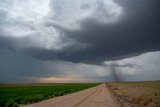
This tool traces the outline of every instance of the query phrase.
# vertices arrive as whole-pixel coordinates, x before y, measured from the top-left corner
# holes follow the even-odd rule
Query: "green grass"
[[[154,106],[153,105],[157,107],[160,107],[160,81],[148,81],[144,82],[125,82],[113,83],[109,83],[114,87],[110,88],[113,89],[119,97],[124,99],[128,101],[128,102],[132,104],[136,107],[144,107],[148,105],[148,106],[150,105]]]
[[[69,83],[65,83],[67,84],[29,84],[13,85],[14,84],[6,85],[0,85],[0,107],[15,107],[19,105],[17,104],[25,104],[32,103],[47,99],[55,97],[60,96],[71,93],[75,92],[88,88],[98,85],[100,83],[75,83],[73,84]]]

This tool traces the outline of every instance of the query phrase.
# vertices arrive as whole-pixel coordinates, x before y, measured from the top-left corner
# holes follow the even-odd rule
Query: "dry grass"
[[[135,107],[160,107],[160,81],[151,81],[153,82],[149,81],[151,82],[128,82],[112,83],[108,83],[111,85],[110,88],[110,89],[114,90],[114,91],[118,96],[120,98],[128,102],[134,106]]]

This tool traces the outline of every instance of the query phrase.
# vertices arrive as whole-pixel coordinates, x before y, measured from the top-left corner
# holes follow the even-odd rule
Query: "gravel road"
[[[59,97],[54,98],[47,100],[42,101],[37,103],[26,105],[21,106],[24,107],[123,107],[123,105],[112,95],[108,89],[107,89],[105,84],[100,84],[100,85],[84,90],[83,90],[79,92],[74,93]]]

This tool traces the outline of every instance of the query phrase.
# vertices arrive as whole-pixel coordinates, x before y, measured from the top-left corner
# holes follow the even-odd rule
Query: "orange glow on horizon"
[[[45,83],[75,83],[78,82],[76,83],[81,82],[93,82],[91,80],[82,78],[80,77],[71,77],[65,76],[67,77],[48,77],[44,78],[46,77],[42,78],[39,78],[38,82]]]

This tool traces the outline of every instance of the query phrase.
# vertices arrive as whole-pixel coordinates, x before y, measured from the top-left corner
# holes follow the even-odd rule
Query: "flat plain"
[[[0,84],[0,107],[11,107],[18,106],[20,104],[25,104],[34,103],[39,101],[48,99],[56,97],[65,95],[71,93],[86,89],[97,85],[100,83],[63,83],[43,84],[39,83],[41,84],[28,83],[30,84]]]
[[[112,95],[106,86],[106,84],[104,83],[97,86],[87,89],[74,93],[63,96],[58,97],[42,101],[37,103],[26,105],[22,105],[22,107],[130,107],[128,106],[123,104],[123,105],[118,101],[116,97]]]
[[[57,84],[5,84],[1,84],[0,87],[0,107],[13,107],[17,106],[30,107],[160,107],[160,81],[146,81],[144,82],[112,82],[100,84],[101,83],[71,83],[63,84],[65,83]]]
[[[139,82],[125,82],[109,83],[108,86],[112,91],[119,99],[124,100],[121,102],[127,102],[134,107],[160,107],[160,81],[144,81],[146,82],[141,81]]]

